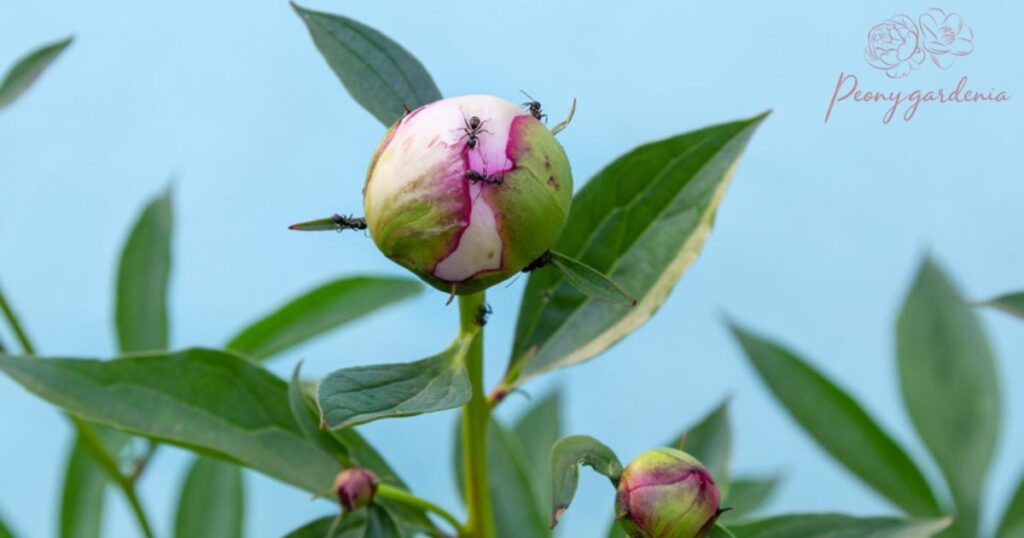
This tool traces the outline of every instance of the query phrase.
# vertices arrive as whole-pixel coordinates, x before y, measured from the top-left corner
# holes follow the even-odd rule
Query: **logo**
[[[920,69],[933,67],[945,71],[954,67],[958,60],[973,53],[975,49],[973,29],[967,25],[959,14],[932,7],[916,19],[904,14],[899,14],[873,26],[869,31],[863,57],[869,66],[881,72],[892,81],[905,79]],[[989,103],[1003,103],[1012,97],[1005,91],[992,88],[985,92],[970,88],[967,74],[946,86],[932,89],[915,88],[871,90],[863,90],[856,74],[841,72],[825,115],[825,123],[829,121],[840,102],[889,104],[882,117],[882,124],[888,124],[899,112],[904,121],[913,120],[922,104]]]

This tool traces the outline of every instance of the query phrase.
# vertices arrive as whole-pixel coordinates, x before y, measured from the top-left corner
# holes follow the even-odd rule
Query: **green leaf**
[[[583,464],[589,466],[597,472],[609,478],[613,485],[617,485],[619,478],[623,471],[622,465],[612,450],[592,437],[579,435],[562,438],[551,450],[550,471],[552,489],[552,507],[551,528],[555,527],[562,515],[568,508],[576,492],[579,475],[578,465]]]
[[[93,454],[81,439],[76,438],[69,453],[62,493],[59,534],[61,538],[98,538],[101,534],[108,477],[106,470],[94,458]],[[95,425],[98,436],[111,454],[118,454],[129,439],[127,435]]]
[[[759,337],[737,326],[733,326],[732,330],[758,374],[779,401],[796,421],[835,459],[877,492],[912,515],[928,516],[940,515],[940,510],[931,490],[919,469],[906,453],[862,408],[852,397],[828,380],[795,354],[777,344]]]
[[[237,466],[205,457],[194,458],[189,468],[180,494],[175,522],[175,538],[242,538],[243,532],[244,510],[245,506],[243,477],[241,471]]]
[[[388,127],[404,114],[404,106],[411,110],[441,99],[441,94],[428,72],[414,56],[398,44],[376,30],[349,18],[305,9],[293,3],[293,7],[307,27],[315,44],[331,68],[355,100],[382,123]]]
[[[747,518],[763,506],[774,493],[778,486],[780,479],[776,476],[761,478],[747,478],[737,479],[732,482],[727,495],[723,498],[722,507],[729,510],[722,513],[719,520],[725,524]]]
[[[686,431],[679,439],[685,440],[682,449],[686,452],[699,460],[710,472],[723,497],[727,495],[730,485],[729,481],[732,453],[732,443],[731,428],[728,412],[728,401],[724,401],[697,424]]]
[[[736,538],[736,536],[728,529],[722,525],[717,522],[712,528],[710,533],[708,534],[708,538]]]
[[[609,277],[638,302],[635,307],[625,308],[586,296],[574,289],[559,272],[537,270],[530,275],[519,313],[512,355],[505,381],[506,388],[512,388],[530,377],[590,359],[625,337],[652,316],[699,253],[711,229],[719,205],[740,156],[755,128],[766,117],[762,115],[750,119],[716,126],[645,145],[614,161],[586,184],[574,198],[569,219],[554,249],[582,262]]]
[[[324,423],[331,429],[339,429],[384,418],[403,417],[452,409],[464,405],[471,398],[471,387],[464,365],[464,357],[476,333],[459,336],[448,349],[437,355],[415,362],[356,367],[341,369],[329,374],[321,383],[318,390],[318,401]]]
[[[1024,319],[1024,292],[1017,292],[1000,296],[985,302],[983,304],[997,309],[1021,319]]]
[[[540,504],[538,477],[532,474],[532,465],[527,459],[526,451],[521,442],[526,440],[519,437],[517,433],[508,430],[492,417],[488,429],[488,472],[496,535],[520,538],[547,538],[551,536],[547,512],[550,506]],[[453,454],[453,467],[460,496],[465,497],[461,426],[456,431]],[[544,488],[550,489],[549,483],[543,483]]]
[[[336,523],[338,516],[324,517],[313,521],[287,534],[284,538],[362,538],[366,522],[365,508],[347,515]]]
[[[8,528],[4,522],[2,517],[0,517],[0,538],[14,538],[13,532]]]
[[[933,536],[949,526],[950,518],[934,519],[904,519],[884,517],[860,518],[836,514],[807,514],[805,515],[785,515],[748,522],[730,524],[729,529],[736,538],[925,538]]]
[[[288,403],[287,384],[259,366],[228,352],[203,349],[190,349],[181,352],[140,354],[112,361],[81,359],[32,359],[0,355],[0,370],[38,396],[82,418],[233,461],[313,493],[328,491],[340,468],[331,457],[306,440],[292,416]]]
[[[1019,484],[1008,505],[996,536],[998,538],[1019,538],[1024,535],[1024,477],[1022,477]]]
[[[902,309],[897,324],[897,355],[903,399],[914,426],[946,477],[958,508],[955,526],[972,535],[977,533],[978,507],[986,474],[996,445],[1000,427],[1000,392],[994,357],[982,328],[973,311],[966,305],[945,275],[931,260],[925,259]]]
[[[59,41],[47,44],[29,53],[12,66],[0,83],[0,110],[11,104],[34,83],[43,72],[73,41],[73,37],[69,36]]]
[[[167,290],[171,267],[172,200],[170,189],[148,203],[134,225],[123,249],[118,270],[115,316],[119,345],[122,353],[161,350],[168,348]]]
[[[538,502],[538,512],[545,515],[551,505],[550,470],[549,459],[552,447],[562,437],[561,394],[560,390],[555,390],[531,406],[513,426],[511,437],[521,445],[528,475],[534,488],[534,495]],[[546,528],[546,515],[543,519]]]
[[[300,377],[302,362],[298,361],[294,370],[288,390],[290,408],[298,426],[307,439],[325,452],[334,456],[343,467],[352,466],[351,457],[345,443],[319,427],[316,413],[311,404],[310,398],[305,394]]]
[[[366,521],[362,536],[365,538],[400,538],[404,535],[393,515],[387,509],[376,503],[367,506]]]
[[[560,272],[565,281],[578,291],[591,298],[608,303],[626,307],[636,306],[637,301],[610,279],[593,268],[579,261],[556,252],[552,251],[550,255],[552,266]]]
[[[372,313],[384,307],[416,295],[424,288],[417,282],[406,278],[362,276],[338,279],[312,290],[293,300],[249,326],[232,339],[227,348],[262,361],[326,332]]]

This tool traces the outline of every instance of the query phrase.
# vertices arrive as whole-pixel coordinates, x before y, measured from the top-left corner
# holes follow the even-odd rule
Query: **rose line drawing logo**
[[[884,71],[887,76],[894,79],[904,78],[924,64],[925,60],[930,58],[935,66],[945,70],[952,66],[956,58],[970,54],[973,50],[973,31],[970,26],[965,25],[961,16],[955,13],[946,14],[941,8],[931,8],[919,17],[917,21],[902,13],[872,27],[868,34],[868,42],[864,54],[866,62],[872,67]]]

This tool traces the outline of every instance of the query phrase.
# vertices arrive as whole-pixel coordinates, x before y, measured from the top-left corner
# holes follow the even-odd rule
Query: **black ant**
[[[524,91],[520,90],[521,93],[527,97],[530,100],[521,104],[526,108],[534,118],[539,121],[543,120],[546,124],[547,115],[542,112],[542,104]]]
[[[493,313],[492,307],[488,304],[484,304],[479,306],[477,314],[475,320],[478,326],[482,327],[486,325],[489,315]]]
[[[457,129],[465,132],[460,139],[465,138],[467,139],[466,146],[471,149],[475,148],[479,138],[479,133],[491,133],[481,127],[487,120],[482,120],[477,116],[471,116],[468,120],[464,118],[465,127]]]
[[[364,230],[368,228],[365,218],[361,218],[357,217],[335,214],[330,217],[330,219],[339,231],[347,229]]]
[[[491,176],[472,170],[467,170],[466,175],[467,179],[474,183],[482,181],[488,184],[495,185],[501,185],[504,180],[503,176]]]

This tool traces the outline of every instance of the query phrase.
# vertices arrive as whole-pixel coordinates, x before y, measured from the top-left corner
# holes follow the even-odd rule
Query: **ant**
[[[481,127],[487,120],[482,120],[477,116],[472,116],[467,120],[464,116],[465,127],[457,129],[464,132],[460,139],[465,138],[467,139],[466,146],[470,149],[475,148],[479,138],[479,133],[491,133]]]
[[[475,320],[478,326],[482,327],[486,325],[489,315],[493,313],[492,307],[488,304],[484,304],[479,306],[477,314]]]
[[[493,185],[501,185],[504,180],[503,176],[489,176],[485,174],[482,174],[474,170],[468,170],[465,175],[470,181],[475,183],[481,181]]]
[[[526,92],[522,90],[519,91],[530,100],[521,104],[526,108],[534,118],[539,121],[543,120],[546,124],[547,114],[542,113],[542,106],[540,102],[536,100]]]
[[[367,224],[365,218],[361,218],[350,216],[346,216],[335,214],[329,218],[339,231],[347,229],[362,230],[367,229]]]

